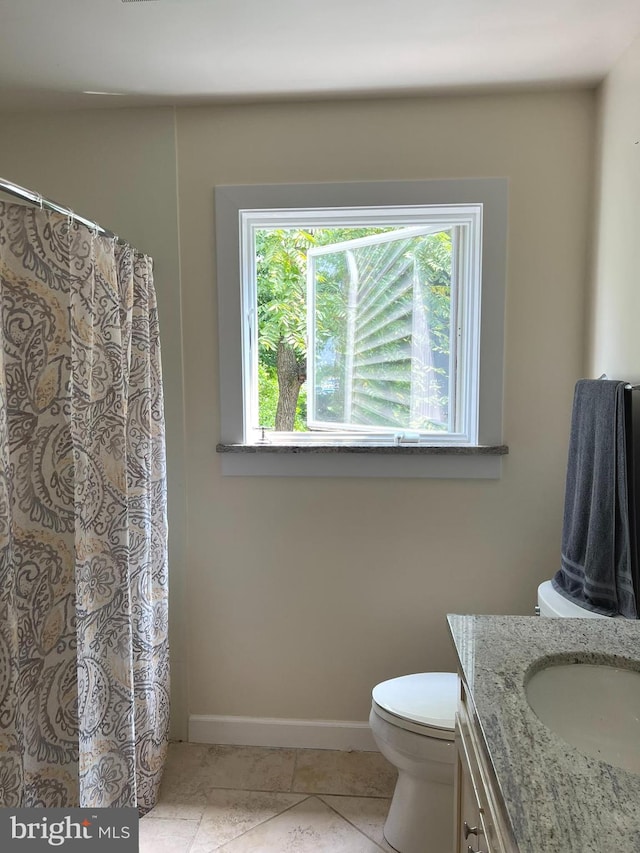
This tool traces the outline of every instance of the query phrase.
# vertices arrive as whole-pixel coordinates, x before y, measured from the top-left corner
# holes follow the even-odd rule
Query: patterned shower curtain
[[[0,806],[137,807],[142,814],[154,806],[166,753],[168,732],[167,545],[164,428],[157,313],[150,259],[61,215],[16,204],[0,205]]]

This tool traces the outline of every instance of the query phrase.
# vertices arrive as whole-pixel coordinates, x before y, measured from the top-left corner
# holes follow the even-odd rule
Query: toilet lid
[[[431,672],[403,676],[385,681],[373,688],[372,697],[375,703],[388,712],[409,721],[437,729],[454,730],[458,693],[458,678],[455,673],[441,672]]]

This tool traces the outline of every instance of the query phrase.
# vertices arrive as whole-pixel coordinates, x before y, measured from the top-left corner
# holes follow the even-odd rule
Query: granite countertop
[[[604,619],[558,619],[541,617],[449,615],[448,620],[464,678],[467,683],[519,853],[638,853],[640,849],[640,776],[582,754],[546,727],[531,710],[525,696],[524,686],[528,676],[543,666],[545,657],[556,662],[615,663],[640,669],[640,621]]]

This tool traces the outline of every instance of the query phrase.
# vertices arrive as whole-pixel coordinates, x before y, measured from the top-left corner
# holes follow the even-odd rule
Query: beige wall
[[[167,430],[170,542],[173,735],[186,736],[186,646],[184,640],[184,556],[185,536],[183,432],[182,367],[174,110],[170,109],[143,110],[117,110],[4,115],[0,124],[0,175],[74,209],[80,215],[99,222],[154,258],[154,278],[157,291],[161,332]]]
[[[371,686],[380,680],[411,671],[452,668],[455,662],[445,623],[446,612],[532,613],[538,582],[553,575],[558,563],[570,407],[574,382],[583,373],[585,293],[595,106],[592,92],[190,108],[177,112],[180,231],[183,296],[187,452],[189,597],[187,606],[191,713],[366,720]],[[223,478],[214,448],[218,435],[216,312],[213,189],[216,184],[473,177],[506,176],[510,179],[505,435],[510,451],[501,481],[385,480],[281,478]]]
[[[552,575],[558,561],[570,405],[574,380],[583,373],[585,286],[594,121],[594,94],[579,91],[548,94],[189,108],[177,110],[177,178],[173,111],[150,109],[3,117],[0,127],[0,174],[51,196],[100,221],[154,256],[160,307],[167,408],[171,541],[171,629],[174,690],[174,735],[184,737],[186,713],[365,720],[373,683],[404,672],[454,667],[454,659],[445,624],[446,612],[532,612],[537,582]],[[218,437],[216,313],[213,187],[220,183],[401,179],[506,176],[510,179],[505,436],[511,450],[500,481],[223,478],[214,448]]]
[[[611,71],[599,91],[599,147],[597,189],[599,200],[596,220],[593,288],[590,316],[589,374],[596,376],[604,372],[612,378],[640,382],[640,77],[640,39],[638,37]]]

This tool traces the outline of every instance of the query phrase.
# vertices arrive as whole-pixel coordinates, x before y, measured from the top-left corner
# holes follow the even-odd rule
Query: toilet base
[[[388,816],[384,826],[384,836],[389,845],[400,853],[451,853],[453,846],[453,785],[416,778],[400,770]]]

